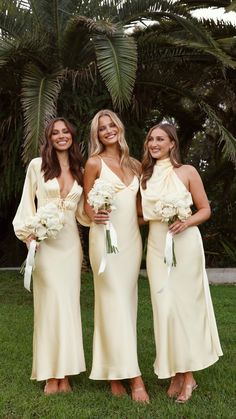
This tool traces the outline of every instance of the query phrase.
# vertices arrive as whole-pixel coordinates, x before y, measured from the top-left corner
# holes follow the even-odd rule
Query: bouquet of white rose
[[[88,198],[87,201],[92,208],[93,208],[96,213],[101,210],[105,210],[110,211],[116,209],[114,205],[115,192],[115,188],[111,183],[104,181],[100,179],[96,179],[93,187],[88,194]],[[118,253],[117,238],[116,232],[111,222],[109,221],[105,224],[106,246],[106,253],[103,257],[100,265],[99,272],[100,273],[104,271],[106,264],[106,254],[109,253]]]
[[[187,190],[181,197],[177,196],[169,195],[165,195],[162,199],[158,200],[154,207],[154,212],[162,222],[167,222],[169,226],[177,220],[184,221],[188,219],[191,215],[191,211],[190,206],[192,203],[191,196]],[[168,273],[169,275],[172,266],[176,266],[176,258],[174,248],[174,241],[171,233],[167,232],[166,240],[164,261],[168,267]]]
[[[48,238],[56,238],[57,233],[63,228],[64,222],[64,215],[62,211],[58,208],[56,204],[52,203],[49,203],[44,206],[39,208],[34,216],[31,217],[26,221],[25,226],[29,233],[29,234],[35,236],[35,240],[31,241],[26,261],[24,263],[21,272],[25,271],[24,272],[24,285],[27,290],[30,291],[30,284],[32,271],[34,268],[34,261],[36,248],[38,243]]]

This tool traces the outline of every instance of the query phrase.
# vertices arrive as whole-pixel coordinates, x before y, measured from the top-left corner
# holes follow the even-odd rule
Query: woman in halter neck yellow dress
[[[140,163],[129,156],[129,149],[124,137],[124,126],[116,114],[109,110],[102,110],[95,115],[91,125],[90,148],[90,157],[85,165],[84,179],[85,211],[93,222],[90,228],[89,243],[90,259],[94,277],[95,295],[95,311],[93,349],[93,363],[90,378],[96,380],[109,380],[112,393],[116,395],[126,394],[126,390],[120,379],[130,379],[132,399],[136,401],[147,402],[149,399],[142,380],[137,357],[136,327],[137,309],[137,283],[140,267],[142,246],[138,223],[137,209],[136,205],[139,186]],[[116,191],[114,204],[116,208],[110,214],[106,211],[95,212],[87,201],[87,195],[98,178],[113,185]],[[106,267],[103,273],[98,274],[104,247],[104,224],[110,219],[117,233],[119,253],[108,254]]]
[[[217,330],[205,267],[204,254],[201,236],[197,226],[210,217],[210,209],[207,197],[200,176],[194,167],[180,164],[179,149],[177,134],[174,126],[164,122],[151,128],[146,138],[144,146],[143,171],[141,187],[143,214],[145,220],[149,221],[149,231],[147,257],[147,269],[150,285],[153,310],[155,340],[157,354],[153,369],[160,379],[172,377],[167,394],[171,397],[176,397],[176,402],[183,403],[190,398],[197,385],[192,372],[206,368],[216,362],[222,353]],[[187,219],[172,221],[168,228],[168,222],[161,222],[164,213],[160,214],[160,206],[165,200],[170,202],[179,201],[184,209]],[[164,260],[166,254],[165,250],[166,238],[168,230],[173,238],[176,266],[172,266],[174,262],[168,267]],[[191,215],[190,206],[193,202],[197,211]],[[167,215],[167,211],[172,211],[171,206],[165,209]]]

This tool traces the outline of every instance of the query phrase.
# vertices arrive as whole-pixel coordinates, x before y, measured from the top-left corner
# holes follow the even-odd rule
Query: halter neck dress
[[[152,176],[147,182],[147,189],[141,189],[144,219],[149,221],[149,231],[147,251],[147,269],[150,285],[153,311],[154,329],[156,348],[156,359],[154,365],[154,371],[161,378],[168,378],[179,372],[183,372],[201,370],[215,363],[222,354],[205,267],[205,261],[202,240],[198,227],[194,226],[189,228],[173,237],[176,259],[176,266],[173,266],[168,277],[167,266],[164,261],[164,252],[168,223],[162,221],[155,212],[155,206],[158,202],[167,197],[174,200],[181,199],[187,207],[192,205],[192,196],[175,172],[169,158],[162,160],[157,160]]]
[[[142,247],[136,208],[136,196],[139,189],[139,181],[136,175],[129,185],[125,185],[121,180],[108,166],[101,158],[101,170],[99,178],[113,184],[116,190],[114,206],[117,208],[111,212],[110,218],[117,234],[119,253],[115,254],[108,254],[106,267],[104,272],[98,275],[99,267],[104,251],[104,226],[93,223],[90,228],[89,243],[90,260],[94,276],[95,298],[93,352],[93,360],[90,378],[96,380],[126,379],[141,375],[138,363],[137,354],[136,322],[137,318],[137,283],[141,260]]]

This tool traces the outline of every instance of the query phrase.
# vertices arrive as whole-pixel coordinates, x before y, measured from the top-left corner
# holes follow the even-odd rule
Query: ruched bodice
[[[145,220],[156,220],[160,219],[154,211],[155,206],[158,201],[167,200],[173,201],[173,202],[182,200],[184,206],[191,206],[193,202],[192,203],[192,198],[190,193],[175,172],[173,167],[169,158],[162,160],[157,160],[157,161],[154,167],[152,176],[147,182],[147,189],[141,189],[142,196],[143,214]]]
[[[190,227],[173,237],[176,260],[176,266],[173,266],[169,275],[164,258],[164,253],[168,223],[161,221],[161,217],[155,211],[156,205],[164,200],[171,202],[177,202],[189,210],[192,203],[191,195],[177,175],[169,159],[158,161],[154,167],[153,174],[147,182],[147,189],[141,189],[144,218],[149,221],[149,231],[147,251],[147,269],[150,285],[153,310],[154,328],[156,347],[156,359],[154,365],[155,373],[161,378],[168,378],[179,372],[195,371],[203,369],[217,361],[222,352],[219,340],[213,308],[205,268],[204,252],[200,232],[196,226]]]

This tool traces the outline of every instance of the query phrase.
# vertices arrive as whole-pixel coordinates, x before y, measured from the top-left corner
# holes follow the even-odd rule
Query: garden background
[[[207,268],[236,267],[236,184],[235,180],[236,146],[236,24],[223,19],[223,12],[236,11],[236,0],[211,1],[97,0],[1,0],[0,7],[0,267],[17,267],[23,262],[26,253],[25,246],[15,238],[12,228],[12,220],[20,199],[27,164],[33,157],[38,156],[45,123],[53,116],[60,115],[69,119],[77,127],[79,144],[86,160],[90,121],[95,113],[104,107],[118,112],[126,127],[126,138],[132,155],[141,160],[144,137],[149,127],[164,120],[175,123],[178,129],[183,162],[194,165],[201,174],[212,208],[212,218],[200,228],[204,242]],[[19,336],[29,341],[25,331],[31,336],[32,299],[20,289],[19,274],[3,271],[0,276],[2,350],[5,357],[9,357],[8,374],[1,372],[3,390],[8,389],[7,397],[9,410],[4,403],[1,417],[51,417],[49,406],[55,402],[47,401],[45,414],[37,407],[39,390],[36,385],[24,384],[29,371],[23,377],[20,364],[15,367],[20,378],[15,383],[11,360],[17,360],[25,349],[27,355],[23,361],[25,368],[29,367],[30,346],[24,346]],[[222,332],[223,344],[228,347],[229,355],[214,371],[215,392],[197,395],[201,415],[197,416],[197,410],[171,410],[168,417],[233,417],[233,402],[226,403],[231,399],[233,384],[231,377],[234,351],[231,342],[235,328],[233,321],[232,302],[234,286],[214,288],[213,292]],[[103,417],[163,417],[168,402],[164,401],[159,416],[153,416],[154,408],[144,414],[142,407],[127,407],[127,414],[119,415],[116,411],[119,401],[108,401],[114,409],[114,415]],[[142,316],[148,310],[147,318],[151,315],[147,281],[140,281],[142,308],[140,322],[141,333],[150,327]],[[93,404],[101,403],[101,411],[71,417],[101,417],[104,401],[110,398],[102,384],[98,389],[104,389],[104,395],[98,392]],[[89,288],[89,304],[83,308],[88,316],[89,346],[91,337],[92,288]],[[85,252],[85,269],[89,270],[87,254],[87,231],[85,227],[81,230]],[[147,369],[154,358],[152,342],[148,342],[148,352]],[[20,398],[25,389],[30,395],[32,410],[26,410],[27,398]],[[212,20],[210,11],[214,9],[222,11],[222,19]],[[204,7],[207,13],[201,18],[194,17],[193,12]],[[210,372],[203,372],[207,387],[212,385]],[[142,227],[144,251],[148,228]],[[91,287],[89,272],[84,274],[83,281]],[[14,388],[19,394],[17,402],[12,395]],[[149,370],[151,386],[155,387],[153,375]],[[208,416],[202,416],[204,407],[208,406]],[[141,267],[145,268],[145,250]],[[219,376],[224,389],[220,393]],[[9,340],[9,329],[14,339]],[[224,382],[221,377],[228,371]],[[88,400],[92,397],[88,389]],[[229,325],[232,331],[228,337]]]

